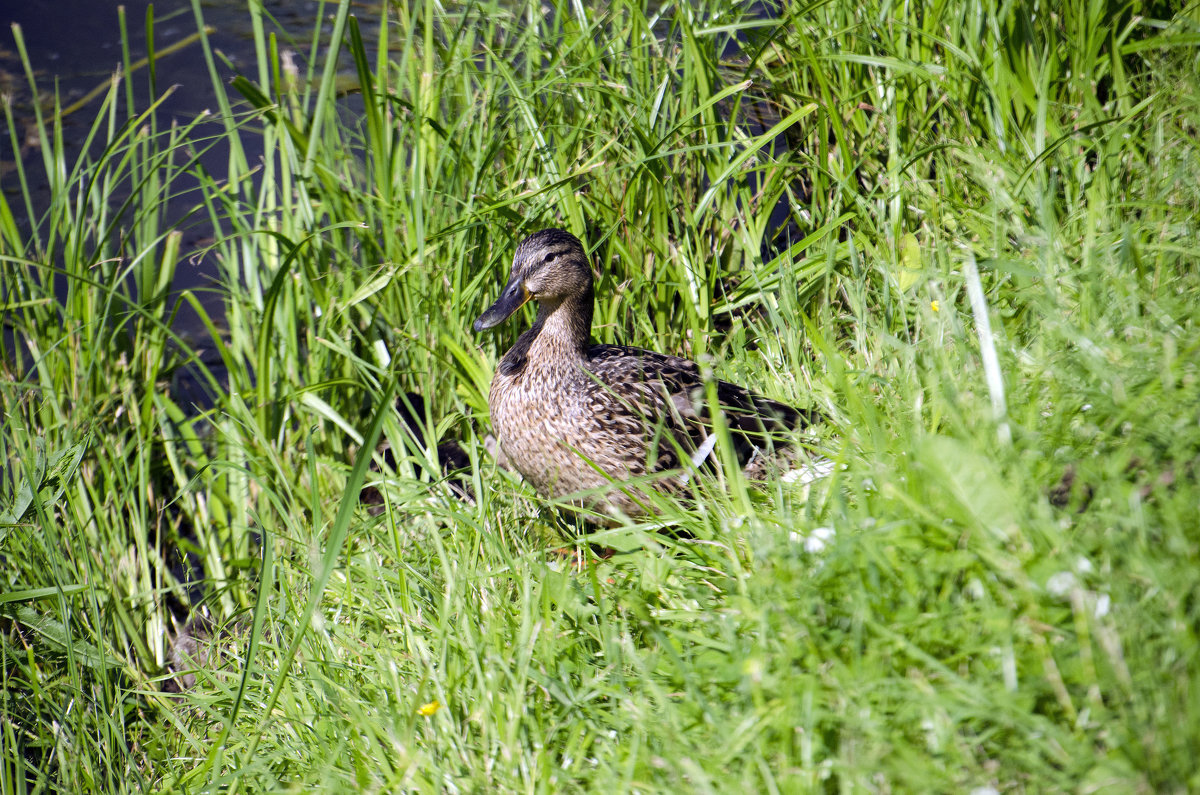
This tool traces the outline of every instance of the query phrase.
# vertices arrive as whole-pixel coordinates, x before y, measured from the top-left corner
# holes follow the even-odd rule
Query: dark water
[[[201,28],[189,0],[0,0],[0,91],[11,97],[17,129],[16,152],[8,129],[0,129],[0,184],[22,234],[32,231],[14,162],[23,162],[36,220],[49,204],[50,193],[33,123],[36,97],[58,97],[65,109],[100,85],[106,89],[64,119],[61,127],[69,169],[79,159],[88,132],[100,110],[112,76],[125,61],[118,8],[123,7],[131,64],[147,56],[147,11],[152,10],[155,54],[195,33]],[[174,85],[175,89],[156,110],[158,129],[188,124],[208,110],[214,119],[194,129],[193,137],[223,141],[217,96],[199,40],[175,52],[156,57],[154,78],[146,66],[125,77],[133,92],[136,112],[142,112]],[[190,289],[219,327],[223,323],[224,299],[216,288],[217,265],[214,256],[202,256],[205,248],[220,232],[205,213],[194,213],[202,198],[191,175],[179,175],[164,206],[165,224],[183,232],[181,251],[171,299]],[[215,29],[208,35],[213,49],[230,62],[216,61],[223,83],[238,73],[256,75],[254,44],[245,0],[203,0],[203,23]],[[324,13],[326,29],[336,4],[304,0],[266,0],[264,19],[266,32],[277,36],[280,47],[308,53],[319,13]],[[219,382],[226,376],[199,316],[185,303],[173,321],[175,328]],[[184,410],[211,407],[214,397],[191,363],[176,371],[171,391]],[[222,143],[201,156],[201,165],[210,175],[226,174],[228,150]],[[14,26],[18,26],[34,71],[36,92],[30,85],[20,58]],[[261,155],[260,139],[250,134],[241,141],[250,163]],[[121,86],[117,124],[125,121],[125,84]],[[110,206],[117,207],[124,196],[109,195]]]
[[[20,61],[13,26],[19,26],[34,70],[38,94],[53,96],[56,89],[65,108],[108,82],[124,60],[118,7],[124,7],[131,62],[147,56],[147,10],[153,8],[155,52],[195,34],[199,27],[190,0],[122,0],[0,0],[0,89],[12,96],[21,147],[14,153],[8,129],[0,133],[0,189],[4,191],[15,214],[25,212],[12,162],[19,157],[24,162],[35,209],[46,206],[49,192],[35,137],[31,136],[34,97]],[[137,110],[144,110],[170,87],[176,87],[157,112],[159,129],[191,122],[206,110],[215,113],[219,106],[199,41],[155,60],[155,81],[145,66],[126,78],[133,88]],[[211,290],[216,268],[213,261],[189,256],[218,234],[205,217],[183,220],[200,201],[186,177],[175,185],[175,193],[184,192],[166,204],[167,223],[183,230],[182,255],[174,285],[175,291],[196,290],[210,315],[221,316],[221,298]],[[245,0],[207,0],[201,5],[204,23],[215,28],[209,37],[214,50],[223,54],[233,67],[217,62],[223,81],[238,73],[255,74],[255,55]],[[276,32],[283,46],[291,42],[301,51],[306,51],[321,5],[313,0],[267,1],[267,33]],[[75,161],[103,100],[103,93],[65,119],[62,128],[69,164]],[[202,157],[202,166],[213,175],[225,173],[228,151],[219,145]],[[176,328],[186,334],[200,334],[202,326],[190,310],[182,312]],[[252,161],[258,156],[253,135],[243,142]],[[18,214],[17,221],[22,230],[30,229],[30,219]],[[213,120],[210,133],[216,135],[222,128]],[[117,119],[123,120],[124,93]],[[202,126],[195,134],[206,134]]]

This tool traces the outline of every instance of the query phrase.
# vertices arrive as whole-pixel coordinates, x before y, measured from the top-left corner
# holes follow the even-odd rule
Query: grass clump
[[[768,7],[716,2],[660,7],[394,4],[362,27],[343,2],[310,43],[280,41],[252,6],[256,68],[224,85],[217,51],[201,36],[221,101],[210,118],[166,130],[114,86],[74,166],[49,113],[38,121],[50,206],[34,206],[20,163],[16,183],[31,229],[20,231],[8,192],[0,204],[0,289],[3,297],[0,648],[0,773],[5,791],[243,790],[994,791],[1187,791],[1197,786],[1197,535],[1200,153],[1195,9],[1070,3],[1053,13],[1017,4]],[[654,520],[566,540],[588,561],[578,568],[546,551],[565,539],[553,513],[482,454],[491,366],[510,337],[475,338],[469,322],[496,296],[517,239],[553,224],[592,244],[599,271],[596,337],[711,359],[718,375],[831,415],[833,475],[814,486],[714,484],[701,506],[663,502]],[[220,231],[200,256],[216,266],[224,319],[209,317],[200,296],[169,292],[182,236],[163,219],[161,195],[190,195],[189,220]],[[456,499],[439,476],[436,441],[454,436],[468,452],[473,503]],[[168,694],[174,639],[189,616],[194,640],[191,687]],[[169,386],[185,368],[205,383],[213,405],[194,410]],[[187,305],[212,332],[205,357],[171,323]],[[424,439],[413,441],[392,402],[412,391]],[[229,147],[227,173],[205,171],[195,155],[207,145]],[[366,481],[385,496],[378,516],[357,503]],[[589,542],[622,552],[592,561]]]

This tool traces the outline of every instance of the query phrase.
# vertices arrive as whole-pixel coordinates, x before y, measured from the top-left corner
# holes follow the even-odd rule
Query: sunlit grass
[[[361,26],[344,3],[310,43],[283,44],[250,9],[257,63],[230,84],[203,36],[221,103],[196,124],[167,129],[116,86],[98,108],[88,156],[73,156],[57,135],[55,103],[34,120],[42,147],[0,180],[0,454],[0,677],[0,790],[74,792],[318,789],[326,791],[1191,791],[1200,729],[1197,682],[1197,467],[1200,460],[1200,99],[1197,7],[1068,5],[1053,13],[1017,6],[792,5],[755,16],[734,3],[639,6],[438,5],[399,4]],[[583,535],[484,453],[490,371],[516,330],[476,337],[469,324],[495,297],[522,236],[549,225],[570,229],[592,247],[599,274],[595,336],[710,360],[717,375],[831,417],[819,445],[837,466],[819,483],[704,483],[698,504],[658,500],[653,518]],[[167,290],[181,257],[199,256],[217,271],[226,315],[211,319],[197,296]],[[192,222],[217,231],[211,247],[188,253],[164,219],[162,197],[194,185]],[[471,502],[458,499],[440,474],[435,442],[453,437],[469,455]],[[172,640],[190,615],[200,652],[192,687],[172,695]],[[212,331],[205,357],[171,328],[186,303]],[[405,391],[423,395],[425,439],[413,441],[392,404]],[[185,367],[216,396],[212,407],[185,406],[171,383]],[[24,170],[38,168],[53,185],[47,207],[35,206]],[[196,151],[227,146],[228,172],[203,172]],[[357,504],[363,482],[378,485],[385,501],[378,515]]]

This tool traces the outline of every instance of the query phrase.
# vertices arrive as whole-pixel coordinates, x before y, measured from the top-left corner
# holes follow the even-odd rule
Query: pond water
[[[45,206],[49,192],[36,141],[30,126],[34,99],[22,66],[13,27],[18,25],[34,70],[39,94],[53,96],[56,89],[65,108],[102,86],[106,87],[123,60],[119,7],[124,9],[132,62],[147,56],[146,35],[147,10],[153,8],[155,52],[187,39],[199,29],[190,0],[0,0],[0,90],[12,96],[21,150],[14,153],[8,129],[0,131],[0,190],[4,190],[21,229],[31,228],[20,197],[13,160],[20,157],[25,164],[35,208]],[[177,87],[160,107],[158,114],[160,130],[174,122],[186,125],[206,110],[217,111],[218,103],[200,44],[196,41],[175,52],[156,58],[156,85],[152,91],[149,70],[142,68],[129,78],[139,111],[172,85]],[[253,74],[254,50],[245,0],[206,0],[202,5],[204,23],[215,29],[209,36],[212,46],[234,65],[219,67],[229,78],[237,71]],[[206,220],[182,222],[184,259],[177,272],[174,291],[195,290],[211,315],[221,315],[221,299],[209,289],[216,271],[211,260],[187,258],[187,254],[208,243],[215,233]],[[296,41],[296,48],[305,50],[319,12],[333,10],[332,4],[307,0],[267,0],[265,10],[282,42]],[[69,162],[74,162],[102,101],[102,93],[65,119],[62,128]],[[177,223],[199,202],[195,193],[174,198],[167,204],[167,223]],[[226,152],[218,146],[201,158],[209,173],[223,173]],[[202,333],[196,316],[182,312],[176,329],[188,334]],[[252,136],[244,142],[251,157],[255,143]]]
[[[123,7],[132,63],[147,57],[146,14],[152,8],[156,77],[152,87],[148,68],[139,69],[129,77],[138,111],[144,110],[169,87],[177,87],[157,110],[158,129],[191,122],[204,112],[220,108],[200,43],[195,41],[165,56],[161,51],[194,35],[200,27],[189,0],[0,0],[0,92],[11,98],[16,127],[17,152],[8,129],[0,129],[0,184],[21,233],[32,230],[16,169],[17,158],[23,163],[36,219],[48,204],[50,193],[33,120],[35,98],[19,54],[17,26],[27,52],[43,107],[57,92],[63,109],[86,98],[98,87],[104,88],[63,120],[61,129],[69,165],[77,160],[113,75],[124,60],[119,8]],[[188,215],[201,200],[189,175],[180,177],[165,207],[166,222],[182,230],[181,255],[173,285],[174,295],[190,289],[218,325],[224,316],[223,298],[215,289],[216,263],[213,257],[195,256],[219,233],[204,214]],[[202,12],[213,50],[221,53],[232,66],[218,62],[224,80],[237,73],[254,74],[255,50],[245,0],[203,0]],[[265,0],[267,33],[276,33],[281,46],[307,52],[319,14],[328,17],[336,5],[309,0]],[[196,313],[185,303],[173,325],[221,382],[225,372]],[[181,407],[208,407],[214,399],[190,365],[176,373],[171,390]],[[202,156],[202,165],[211,174],[225,173],[228,150],[218,145]],[[242,144],[251,162],[259,156],[257,137],[245,136]],[[211,121],[213,138],[220,140],[220,123]],[[122,197],[110,194],[110,204],[116,206]]]

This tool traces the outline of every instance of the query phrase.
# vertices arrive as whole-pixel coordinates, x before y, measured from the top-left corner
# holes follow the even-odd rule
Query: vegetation
[[[1200,88],[1200,7],[1160,3],[905,3],[744,4],[721,0],[644,7],[619,0],[608,4],[392,3],[361,24],[344,1],[309,42],[279,40],[256,3],[248,4],[258,63],[230,84],[220,54],[200,36],[221,104],[189,126],[168,126],[114,81],[77,156],[62,142],[59,104],[31,105],[38,148],[22,161],[15,107],[5,104],[12,169],[0,195],[0,678],[0,787],[4,792],[255,791],[1195,791],[1200,728]],[[821,447],[837,466],[826,480],[751,489],[731,472],[695,506],[664,501],[655,519],[583,536],[486,457],[490,369],[516,330],[477,338],[469,323],[496,296],[519,238],[556,224],[589,242],[600,270],[595,336],[711,360],[717,374],[832,418]],[[202,295],[170,291],[177,264],[190,255],[216,270],[222,317]],[[439,471],[435,442],[453,437],[469,454],[472,501],[458,500]],[[183,223],[216,231],[211,246],[187,253],[164,208],[168,197],[194,208]],[[172,640],[192,615],[195,680],[178,692]],[[410,391],[425,396],[418,442],[392,405]],[[212,336],[199,342],[174,331],[179,312],[195,312]],[[197,157],[211,146],[227,152],[228,171],[213,174]],[[177,388],[186,374],[211,395],[197,408]],[[358,502],[365,482],[386,500],[378,515]],[[52,186],[40,204],[28,185],[35,170]],[[161,97],[153,68],[130,74]]]

